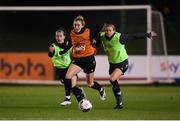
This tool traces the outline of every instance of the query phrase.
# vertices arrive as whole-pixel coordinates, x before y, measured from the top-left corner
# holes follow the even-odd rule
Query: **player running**
[[[90,29],[85,27],[85,22],[83,17],[82,16],[78,16],[74,19],[73,23],[73,27],[75,27],[71,30],[70,37],[71,40],[69,44],[69,48],[72,47],[72,50],[73,62],[70,66],[68,70],[66,75],[66,79],[70,81],[73,77],[75,75],[81,71],[82,69],[86,75],[87,83],[89,87],[94,89],[98,91],[100,95],[101,100],[105,100],[106,97],[105,88],[98,83],[99,82],[94,81],[94,73],[96,65],[95,57],[94,57],[96,50],[93,46],[92,44],[94,39],[94,37],[93,37]],[[81,89],[75,85],[77,84],[72,79],[72,91],[76,98],[79,103],[84,97],[85,97],[83,93],[82,89]],[[63,54],[62,52],[61,54]]]
[[[66,73],[72,61],[71,60],[72,48],[68,49],[65,54],[61,55],[59,53],[65,49],[68,44],[68,41],[66,39],[66,30],[64,28],[60,28],[56,31],[55,36],[56,39],[53,42],[51,46],[49,47],[49,51],[48,56],[51,57],[52,63],[53,61],[53,67],[54,65],[56,75],[64,85],[65,91],[65,96],[66,94],[64,101],[61,103],[59,104],[62,106],[70,105],[71,103],[71,95],[70,97],[71,89],[71,81],[70,81],[66,79],[65,78]],[[75,83],[77,79],[77,77],[75,74],[72,78],[72,79]]]
[[[110,82],[112,86],[112,90],[114,94],[116,101],[116,107],[115,105],[114,109],[119,109],[123,108],[122,95],[122,93],[120,87],[118,83],[119,78],[125,73],[128,68],[128,55],[125,48],[125,43],[130,40],[145,38],[147,37],[153,39],[151,38],[158,35],[154,32],[146,33],[138,33],[130,35],[131,34],[122,34],[118,32],[116,32],[116,29],[114,25],[110,23],[106,24],[105,23],[102,29],[102,32],[100,32],[100,39],[106,54],[107,54],[109,63],[110,67],[109,65]]]

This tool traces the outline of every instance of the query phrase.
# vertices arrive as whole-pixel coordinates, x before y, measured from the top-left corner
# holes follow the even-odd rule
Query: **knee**
[[[91,88],[92,87],[94,83],[88,83],[87,86]]]
[[[118,80],[116,78],[112,77],[110,77],[110,81],[115,82],[113,81]]]
[[[65,78],[68,79],[72,79],[73,76],[69,74],[66,74]]]

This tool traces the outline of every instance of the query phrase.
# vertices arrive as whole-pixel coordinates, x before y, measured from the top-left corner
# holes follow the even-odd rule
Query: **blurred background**
[[[180,120],[180,90],[179,86],[180,82],[180,51],[179,47],[180,43],[180,0],[0,0],[0,120],[88,120]],[[57,81],[51,61],[47,54],[49,46],[51,45],[55,32],[60,26],[66,28],[69,32],[72,28],[72,22],[77,15],[83,15],[86,21],[86,25],[94,30],[98,27],[101,27],[104,22],[111,22],[117,27],[117,31],[124,33],[129,33],[146,32],[149,24],[158,33],[158,37],[151,43],[152,47],[148,49],[148,44],[145,38],[135,41],[127,42],[126,47],[129,57],[129,68],[123,77],[119,81],[120,86],[123,96],[123,102],[124,108],[118,111],[113,109],[115,102],[110,83],[109,82],[108,66],[109,64],[102,48],[98,48],[98,52],[96,56],[97,67],[95,73],[95,80],[105,85],[107,97],[106,101],[100,102],[98,93],[86,86],[82,86],[86,93],[88,98],[93,103],[93,109],[87,113],[83,113],[79,111],[75,97],[72,94],[72,104],[64,107],[58,105],[64,98],[64,88],[59,81]],[[141,5],[147,5],[152,7],[152,23],[147,21],[147,10],[124,10],[76,11],[35,11],[31,10],[25,11],[12,10],[4,11],[1,7],[13,7],[17,6],[24,7],[31,6],[36,7],[41,6],[60,6],[58,7],[67,6],[126,6]],[[85,75],[80,71],[78,83],[86,84],[84,79]]]
[[[49,46],[49,41],[53,39],[54,32],[59,26],[64,25],[68,29],[72,29],[72,22],[75,16],[79,14],[85,14],[83,13],[75,13],[71,14],[71,13],[60,15],[55,12],[49,12],[37,13],[31,12],[27,14],[24,12],[20,12],[13,11],[5,13],[1,14],[1,20],[0,24],[1,28],[0,30],[1,34],[1,38],[0,51],[40,51],[42,52],[47,51],[47,46]],[[180,14],[179,9],[180,1],[176,0],[143,0],[139,1],[129,0],[87,0],[86,1],[82,0],[40,0],[41,1],[33,0],[26,0],[16,1],[0,0],[0,6],[81,6],[88,5],[92,6],[101,5],[151,5],[153,10],[157,10],[163,13],[166,36],[168,54],[173,55],[178,55],[180,52],[179,45],[180,41]],[[92,15],[90,14],[85,16],[88,26],[92,26],[94,24],[99,23],[92,20],[90,16],[97,16],[92,13]],[[8,33],[14,33],[14,36],[7,38],[9,41],[2,39],[2,36],[6,36]],[[29,46],[28,48],[22,45],[24,43],[24,38],[26,38],[26,42]],[[9,44],[13,41],[19,43],[23,43],[21,44],[15,44],[17,45]],[[104,18],[108,18],[107,21],[110,19],[113,20],[113,16],[111,17],[107,16]],[[25,33],[22,37],[19,33],[23,31]],[[39,47],[39,44],[33,44],[35,40],[36,43],[40,43],[41,47]],[[131,51],[132,48],[128,48],[131,55]],[[120,30],[120,27],[117,29]],[[136,20],[139,21],[141,20]]]
[[[53,71],[50,59],[46,57],[46,53],[48,52],[48,48],[54,38],[55,31],[61,26],[65,27],[69,32],[72,28],[72,23],[74,18],[78,15],[83,15],[86,21],[86,25],[91,28],[95,31],[97,27],[101,27],[104,22],[109,22],[113,23],[117,27],[117,31],[124,33],[129,33],[146,32],[147,30],[146,11],[136,11],[132,10],[126,11],[109,10],[103,11],[18,11],[14,10],[12,11],[0,11],[0,47],[1,59],[0,72],[1,79],[9,80],[14,79],[37,80],[35,79],[50,80],[55,79],[54,73],[47,74],[48,71]],[[165,31],[165,47],[162,38],[161,32],[159,35],[160,41],[152,43],[152,54],[157,55],[173,56],[172,59],[177,58],[177,62],[166,62],[170,60],[164,59],[163,58],[163,62],[160,62],[161,70],[166,70],[171,71],[176,75],[172,76],[171,72],[167,72],[168,78],[178,79],[180,75],[179,66],[179,59],[178,57],[180,53],[179,45],[180,43],[180,16],[179,9],[180,1],[176,0],[143,0],[139,1],[129,0],[83,0],[38,0],[28,0],[16,1],[0,0],[0,7],[7,6],[67,6],[103,6],[116,5],[114,6],[123,5],[150,5],[153,11],[158,11],[163,17],[163,22],[156,21],[152,20],[152,29],[156,28],[155,31],[159,31],[160,25],[162,23],[164,27],[164,30],[160,30],[160,32]],[[133,41],[126,45],[127,50],[129,55],[147,55],[147,41],[143,40]],[[98,55],[104,55],[104,52],[102,48],[98,48]],[[146,79],[146,73],[139,78],[140,79]],[[41,78],[36,78],[38,74],[42,76]],[[31,56],[27,56],[27,53],[31,53]],[[147,60],[137,58],[142,61],[146,61]],[[101,76],[101,79],[108,79]],[[15,72],[14,76],[10,76]],[[37,74],[32,69],[38,72]],[[33,77],[29,75],[36,75]],[[103,73],[107,74],[106,72]]]

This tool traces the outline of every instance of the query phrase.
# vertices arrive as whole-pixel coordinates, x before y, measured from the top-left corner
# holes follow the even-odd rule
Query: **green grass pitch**
[[[78,105],[76,100],[72,94],[72,103],[70,106],[64,107],[59,106],[60,101],[62,101],[64,97],[64,90],[63,86],[50,86],[16,85],[0,85],[0,120],[14,119],[21,120],[19,119],[26,120],[72,120],[132,120],[162,120],[160,119],[167,120],[180,119],[180,87],[176,86],[129,86],[125,85],[121,86],[123,94],[124,104],[124,108],[120,110],[115,110],[113,109],[115,102],[113,94],[110,86],[106,86],[107,100],[103,101],[100,100],[98,92],[84,86],[84,89],[88,98],[92,101],[93,107],[90,112],[82,112],[78,109]]]

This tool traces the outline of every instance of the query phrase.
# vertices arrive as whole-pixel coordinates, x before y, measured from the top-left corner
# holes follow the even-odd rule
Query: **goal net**
[[[13,80],[14,76],[6,78],[5,74],[6,74],[9,68],[5,69],[4,65],[8,63],[11,65],[11,74],[15,73],[16,77],[19,75],[19,77],[14,79],[23,79],[27,80],[36,79],[35,77],[32,78],[27,76],[33,76],[29,74],[35,73],[37,72],[29,72],[34,70],[34,66],[40,64],[35,61],[36,64],[30,64],[30,67],[27,66],[33,59],[29,61],[30,56],[26,57],[28,58],[26,63],[22,62],[18,62],[17,61],[15,65],[11,64],[11,60],[7,61],[6,60],[11,54],[15,52],[26,53],[28,54],[29,52],[34,53],[40,52],[47,53],[48,47],[51,41],[54,37],[55,30],[59,27],[65,27],[69,32],[72,27],[72,23],[74,18],[78,15],[82,15],[85,17],[86,25],[91,28],[95,29],[102,26],[104,23],[109,22],[114,24],[118,32],[129,34],[143,32],[149,32],[153,30],[157,32],[158,36],[154,41],[147,39],[143,39],[131,41],[126,44],[126,48],[129,55],[129,68],[122,80],[147,80],[145,81],[140,81],[140,83],[147,83],[161,79],[165,79],[169,78],[169,71],[162,72],[160,65],[161,65],[161,62],[167,62],[167,53],[163,23],[160,13],[152,11],[150,6],[146,5],[138,5],[134,6],[130,6],[50,6],[42,7],[35,6],[21,7],[15,6],[17,7],[0,7],[0,54],[5,54],[0,57],[1,62],[0,63],[0,80]],[[102,48],[99,47],[97,57],[96,55],[97,67],[95,73],[95,79],[103,80],[107,80],[109,78],[107,57],[106,57]],[[24,64],[23,68],[25,72],[21,75],[20,75],[15,68],[19,63],[23,65]],[[44,70],[44,76],[54,72],[48,72],[49,68],[47,69],[48,64],[42,64]],[[85,78],[85,74],[79,73],[80,78]],[[47,79],[45,78],[39,78],[37,73],[36,75],[37,79]],[[23,74],[27,77],[25,79]],[[49,78],[50,80],[55,77]],[[9,56],[3,56],[9,54]],[[28,73],[24,73],[27,71]],[[124,81],[125,83],[128,81]]]

